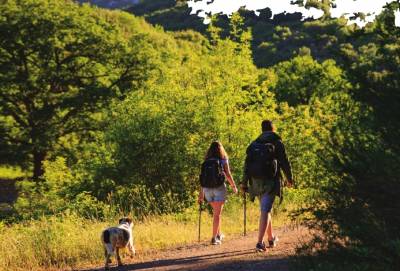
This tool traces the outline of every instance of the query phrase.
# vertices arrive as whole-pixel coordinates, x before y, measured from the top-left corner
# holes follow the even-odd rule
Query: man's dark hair
[[[261,125],[263,133],[264,132],[269,131],[273,131],[273,124],[271,120],[264,120]]]

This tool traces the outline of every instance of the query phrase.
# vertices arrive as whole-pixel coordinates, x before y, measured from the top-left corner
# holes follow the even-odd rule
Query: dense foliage
[[[20,196],[14,207],[14,215],[6,218],[8,222],[50,215],[72,213],[82,217],[103,219],[117,213],[130,213],[138,217],[156,213],[177,213],[194,204],[198,185],[199,166],[211,141],[218,139],[223,143],[229,155],[234,178],[240,182],[245,148],[259,133],[261,119],[273,119],[284,141],[295,172],[297,187],[290,197],[295,210],[311,226],[323,231],[325,238],[314,239],[319,243],[323,265],[310,259],[310,268],[317,270],[353,270],[396,270],[399,265],[399,183],[398,179],[399,149],[399,29],[394,27],[393,10],[399,6],[393,2],[374,22],[363,29],[346,25],[345,19],[329,19],[329,1],[308,1],[307,5],[314,5],[326,11],[323,19],[302,22],[296,14],[279,15],[272,19],[266,8],[258,18],[243,9],[229,20],[224,16],[215,16],[209,26],[202,25],[197,17],[190,17],[184,1],[144,1],[130,9],[151,23],[160,24],[170,30],[195,29],[171,32],[149,25],[141,18],[119,11],[108,11],[66,1],[46,0],[7,0],[0,8],[0,136],[0,160],[2,164],[19,165],[42,181],[20,180]]]

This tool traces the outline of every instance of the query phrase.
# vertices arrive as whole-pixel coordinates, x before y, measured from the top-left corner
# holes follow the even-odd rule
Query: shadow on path
[[[254,249],[248,249],[246,250],[234,251],[218,253],[214,253],[196,256],[181,258],[176,258],[150,261],[139,263],[126,264],[126,265],[119,267],[113,266],[110,270],[126,271],[135,270],[151,270],[155,269],[178,270],[224,270],[235,269],[234,266],[239,265],[256,264],[261,260],[246,260],[246,255],[254,255]],[[105,270],[102,268],[97,268],[93,269],[86,269],[80,271],[92,271]],[[278,261],[283,259],[268,259],[268,261]],[[225,258],[229,258],[229,262],[223,262]],[[261,261],[265,262],[267,259]],[[251,270],[250,268],[245,270]]]
[[[265,258],[249,259],[243,258],[241,259],[233,259],[228,262],[217,262],[211,263],[207,265],[196,266],[186,269],[169,269],[172,270],[189,270],[198,271],[202,270],[211,271],[225,271],[229,270],[244,271],[289,271],[288,263],[288,259],[282,258]]]

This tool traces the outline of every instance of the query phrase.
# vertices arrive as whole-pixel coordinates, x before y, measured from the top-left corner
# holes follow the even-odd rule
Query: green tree
[[[95,113],[113,97],[122,97],[124,93],[139,86],[146,76],[146,63],[144,38],[140,36],[125,37],[119,28],[108,22],[100,12],[88,6],[80,6],[70,1],[46,0],[30,0],[24,1],[10,0],[0,6],[0,101],[2,145],[18,147],[25,155],[25,160],[30,159],[33,165],[33,177],[37,178],[43,174],[42,163],[48,152],[52,150],[60,137],[73,133],[82,133],[95,128]]]
[[[286,101],[291,105],[308,104],[313,97],[323,97],[331,93],[338,91],[347,91],[350,86],[343,72],[336,64],[334,60],[327,60],[320,64],[308,55],[296,57],[289,61],[281,62],[274,67],[278,80],[274,90],[276,96],[279,101]]]

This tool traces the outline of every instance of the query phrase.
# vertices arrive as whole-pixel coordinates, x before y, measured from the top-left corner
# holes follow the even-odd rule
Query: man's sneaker
[[[273,239],[268,241],[270,249],[271,248],[272,248],[276,247],[277,243],[279,240],[277,236],[273,236]]]
[[[216,238],[220,240],[222,243],[222,241],[225,237],[223,233],[221,233],[217,235]]]
[[[217,238],[213,237],[211,240],[211,244],[214,245],[220,245],[221,243],[221,241]]]
[[[257,251],[261,252],[265,252],[266,250],[266,246],[264,242],[260,243],[257,243],[256,248]]]

